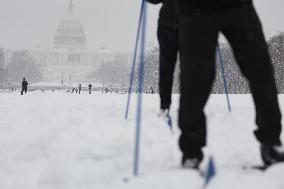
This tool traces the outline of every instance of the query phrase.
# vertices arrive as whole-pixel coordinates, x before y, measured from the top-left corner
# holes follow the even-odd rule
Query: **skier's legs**
[[[215,52],[218,35],[217,25],[214,18],[214,15],[201,15],[197,16],[181,16],[180,21],[180,46],[181,68],[181,92],[179,116],[179,126],[181,130],[181,135],[179,143],[184,156],[190,158],[202,156],[201,148],[206,145],[206,120],[204,112],[204,107],[208,99],[215,76]]]
[[[178,48],[178,30],[176,29],[160,26],[158,28],[158,38],[160,49],[160,62],[159,67],[160,71],[159,80],[159,88],[161,103],[161,109],[167,109],[169,108],[171,104],[171,100],[172,88],[174,71],[177,58]]]
[[[281,122],[281,115],[277,98],[277,91],[275,83],[273,68],[271,63],[261,25],[253,6],[248,6],[242,8],[233,15],[232,16],[230,21],[224,26],[223,31],[224,35],[226,36],[232,47],[239,66],[242,72],[249,82],[255,104],[256,114],[256,123],[258,128],[255,134],[259,141],[264,144],[275,145],[280,144]],[[242,25],[233,21],[238,19],[242,19]]]

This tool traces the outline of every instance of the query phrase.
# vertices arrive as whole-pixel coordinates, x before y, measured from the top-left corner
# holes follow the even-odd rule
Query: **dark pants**
[[[206,145],[206,118],[204,112],[204,107],[208,99],[215,76],[215,52],[217,44],[218,33],[222,32],[228,40],[231,45],[239,67],[243,75],[248,79],[255,105],[256,115],[256,123],[258,128],[255,132],[256,138],[262,143],[276,145],[280,145],[281,121],[281,115],[278,103],[273,69],[267,48],[260,21],[252,5],[246,5],[216,13],[195,13],[191,15],[182,15],[180,19],[180,45],[181,67],[181,93],[179,119],[179,125],[182,132],[180,139],[180,148],[185,155],[194,156],[201,154],[201,148]]]
[[[26,93],[27,93],[27,87],[22,87],[22,91]]]
[[[173,78],[175,66],[177,60],[178,46],[178,30],[173,28],[163,26],[159,26],[158,29],[158,38],[160,49],[160,63],[159,67],[160,71],[159,82],[159,87],[161,103],[161,109],[167,109],[170,107],[171,103],[171,96],[172,92]]]

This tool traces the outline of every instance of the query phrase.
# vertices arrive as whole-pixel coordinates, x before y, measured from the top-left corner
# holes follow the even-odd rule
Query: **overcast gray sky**
[[[32,48],[39,45],[43,48],[52,48],[54,35],[58,24],[60,20],[67,12],[69,0],[0,0],[0,47],[16,49]],[[95,49],[99,47],[104,46],[112,50],[117,50],[130,51],[133,49],[137,26],[137,22],[140,6],[140,0],[73,0],[76,14],[80,17],[85,29],[87,40],[87,47],[90,49]],[[266,37],[268,38],[280,31],[284,31],[284,0],[254,0],[255,5],[262,21]],[[156,26],[159,8],[160,6],[149,5],[148,16],[147,43],[156,42]]]

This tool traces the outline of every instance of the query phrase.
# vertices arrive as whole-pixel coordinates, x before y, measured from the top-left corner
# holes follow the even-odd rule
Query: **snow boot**
[[[266,166],[270,166],[271,165],[279,162],[283,162],[284,164],[284,149],[279,146],[271,145],[262,144],[260,148],[261,152],[261,157],[263,161]]]
[[[186,169],[199,169],[199,166],[203,158],[202,156],[194,157],[188,158],[190,157],[183,156],[182,159],[182,167]]]

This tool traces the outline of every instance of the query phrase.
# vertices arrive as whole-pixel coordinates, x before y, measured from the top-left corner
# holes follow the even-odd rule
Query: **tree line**
[[[242,75],[234,57],[231,47],[227,44],[221,44],[220,46],[224,67],[228,88],[228,92],[231,94],[244,94],[250,92],[249,85],[246,79]],[[284,93],[284,31],[270,38],[267,42],[269,52],[271,56],[273,67],[275,72],[275,76],[277,88],[279,93]],[[146,53],[145,68],[145,90],[152,86],[158,92],[159,60],[159,48],[154,48]],[[216,54],[216,75],[214,83],[212,87],[212,93],[217,94],[224,94],[224,83],[222,78],[220,65],[219,63],[219,59]],[[174,83],[173,88],[173,93],[179,93],[179,74],[180,72],[179,61],[176,66]]]
[[[220,46],[228,88],[228,92],[231,94],[245,94],[250,92],[248,83],[241,73],[239,68],[234,57],[231,47],[227,44],[221,44]],[[130,66],[124,62],[115,61],[104,64],[100,69],[93,73],[92,78],[102,81],[107,85],[116,86],[121,89],[126,90],[128,86],[129,82],[130,74]],[[284,33],[280,33],[268,39],[267,43],[271,57],[275,73],[275,77],[277,86],[279,93],[284,93]],[[159,71],[159,47],[154,47],[146,52],[145,57],[145,67],[144,88],[144,92],[149,92],[151,86],[158,93]],[[216,75],[214,83],[212,87],[212,93],[217,94],[224,94],[224,85],[221,73],[221,67],[220,69],[219,59],[216,54]],[[173,93],[179,93],[179,77],[180,69],[179,62],[177,62],[175,71],[174,76]],[[136,89],[138,78],[138,62],[137,62],[134,76],[133,91],[136,92],[137,88]]]
[[[7,64],[3,63],[4,59],[0,50],[0,80],[6,79],[12,81],[21,81],[22,77],[27,77],[31,81],[41,81],[42,77],[41,70],[41,66],[35,62],[29,52],[25,50],[21,51],[14,51]],[[130,65],[123,61],[114,59],[115,60],[103,63],[101,67],[88,76],[89,79],[94,79],[99,82],[103,83],[104,86],[109,87],[116,88],[120,90],[127,91],[130,75]],[[228,87],[229,94],[244,94],[250,92],[248,82],[242,75],[234,57],[231,47],[227,44],[221,44],[220,46]],[[279,93],[284,93],[284,31],[270,38],[267,42],[275,73],[276,83]],[[144,92],[149,92],[151,87],[158,93],[159,71],[159,47],[154,47],[146,52],[145,57],[144,88]],[[212,93],[219,94],[224,93],[224,87],[218,58],[216,56],[216,77],[212,89]],[[179,93],[179,77],[180,69],[179,62],[177,62],[174,76],[173,93]],[[138,73],[138,58],[137,60],[136,67],[134,76],[133,91],[137,91]]]
[[[0,62],[0,79],[3,80],[7,80],[10,82],[17,82],[21,81],[23,77],[27,77],[29,81],[41,81],[42,76],[41,72],[41,68],[39,64],[36,64],[35,60],[34,60],[28,50],[22,50],[20,51],[14,51],[10,57],[8,62],[4,64],[4,57],[1,62],[1,59]],[[0,51],[0,58],[5,56],[3,51],[4,50]]]

